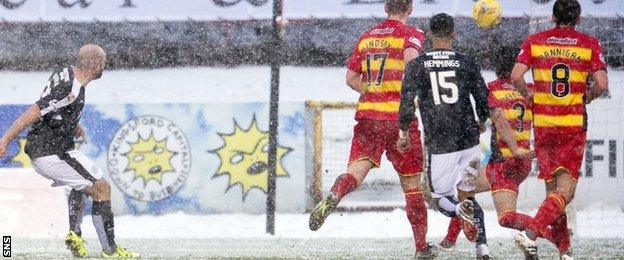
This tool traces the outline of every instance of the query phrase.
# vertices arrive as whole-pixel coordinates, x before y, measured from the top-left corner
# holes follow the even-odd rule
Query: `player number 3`
[[[515,129],[518,132],[523,132],[524,130],[524,117],[526,108],[525,107],[522,103],[515,103],[512,108],[518,111],[517,121]]]

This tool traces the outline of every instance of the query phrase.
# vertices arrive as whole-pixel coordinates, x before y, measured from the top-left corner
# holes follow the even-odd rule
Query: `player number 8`
[[[551,90],[552,95],[556,97],[563,97],[567,96],[570,92],[570,85],[569,81],[570,75],[570,69],[566,64],[560,63],[554,65],[551,70],[552,75]]]

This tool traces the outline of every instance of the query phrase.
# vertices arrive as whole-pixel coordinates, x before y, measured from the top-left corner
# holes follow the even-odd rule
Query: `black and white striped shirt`
[[[64,153],[75,148],[74,138],[77,126],[81,116],[84,105],[85,93],[85,89],[79,81],[74,78],[73,69],[70,65],[70,67],[59,68],[54,71],[48,81],[40,98],[36,103],[40,107],[42,119],[33,125],[27,136],[26,153],[32,158]]]

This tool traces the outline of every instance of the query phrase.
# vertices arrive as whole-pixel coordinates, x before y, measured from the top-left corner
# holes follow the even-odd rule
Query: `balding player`
[[[141,256],[115,244],[114,237],[114,222],[111,207],[111,191],[109,183],[102,176],[102,170],[83,154],[75,148],[74,138],[84,138],[85,131],[79,124],[84,104],[86,87],[91,81],[101,78],[106,62],[106,54],[102,48],[96,45],[87,44],[80,49],[75,60],[75,65],[56,69],[49,79],[39,100],[27,110],[17,119],[0,140],[0,158],[6,155],[8,144],[18,136],[20,132],[32,126],[27,136],[25,151],[31,159],[33,167],[37,173],[53,181],[53,186],[67,185],[72,188],[68,198],[70,231],[66,239],[66,244],[68,248],[75,257],[86,257],[88,254],[81,235],[80,225],[82,221],[85,195],[93,198],[92,219],[103,250],[101,257],[129,258]]]

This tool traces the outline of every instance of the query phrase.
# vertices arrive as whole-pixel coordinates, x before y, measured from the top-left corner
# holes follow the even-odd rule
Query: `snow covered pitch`
[[[408,221],[402,209],[389,212],[350,213],[333,213],[319,231],[313,232],[307,229],[308,214],[277,214],[276,237],[264,233],[264,215],[222,214],[198,216],[179,213],[160,216],[120,216],[116,218],[117,244],[140,251],[147,258],[296,258],[319,259],[336,258],[347,259],[407,259],[412,257],[414,248]],[[573,239],[573,247],[577,256],[592,258],[624,258],[624,227],[615,225],[612,229],[605,229],[599,220],[591,220],[590,213],[581,211],[578,215],[578,233]],[[70,256],[64,245],[64,233],[47,235],[42,238],[13,238],[13,256],[19,258],[65,258]],[[515,231],[498,226],[495,211],[486,211],[486,222],[490,248],[494,257],[500,259],[516,259],[523,257],[513,243],[512,236]],[[436,243],[445,235],[448,219],[437,212],[429,211],[429,240]],[[474,247],[460,234],[457,247],[453,253],[441,253],[441,259],[474,258]],[[89,216],[85,216],[83,230],[90,256],[99,256],[100,246]],[[540,254],[545,260],[559,257],[555,247],[540,240]],[[611,210],[611,217],[618,219],[624,218],[622,210]]]
[[[193,259],[254,258],[273,259],[277,258],[300,259],[411,259],[414,254],[410,239],[406,238],[401,239],[397,238],[342,239],[338,238],[302,239],[273,238],[261,239],[236,239],[232,238],[220,239],[146,239],[126,239],[124,245],[143,253],[143,259]],[[14,258],[50,259],[71,258],[61,239],[54,240],[50,239],[41,240],[29,239],[27,240],[15,240],[13,246]],[[622,250],[624,243],[622,239],[615,240],[607,239],[574,239],[573,244],[576,249],[575,253],[579,259],[620,259],[624,257]],[[523,256],[510,239],[489,239],[491,254],[495,259],[522,259]],[[437,259],[474,259],[474,247],[462,240],[453,253],[441,253]],[[544,259],[557,259],[558,255],[556,249],[540,242],[540,256]],[[98,240],[87,240],[91,257],[99,257],[94,252]]]

